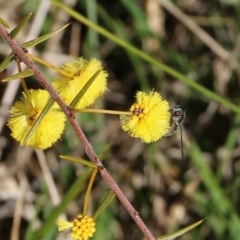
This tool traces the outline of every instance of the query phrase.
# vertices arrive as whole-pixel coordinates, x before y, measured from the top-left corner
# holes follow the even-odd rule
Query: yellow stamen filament
[[[49,63],[42,59],[38,58],[38,57],[31,54],[27,53],[28,57],[29,57],[34,60],[42,64],[43,65],[52,69],[64,76],[71,79],[72,77],[72,75],[67,73],[64,71],[63,71],[57,67]]]
[[[27,101],[30,107],[31,106],[33,108],[32,102],[30,97],[28,89],[26,85],[25,79],[23,78],[21,78],[21,82],[23,89],[24,92],[26,96]],[[22,71],[21,66],[19,62],[17,62],[18,72],[21,73]]]
[[[132,115],[132,113],[128,111],[116,111],[112,110],[98,109],[73,109],[73,112],[78,113],[84,112],[89,113],[101,113],[105,114],[120,115]]]
[[[85,216],[87,214],[88,206],[89,199],[93,183],[95,178],[98,171],[98,168],[95,168],[93,171],[92,175],[91,176],[90,181],[88,185],[87,191],[85,197],[84,204],[83,215]]]

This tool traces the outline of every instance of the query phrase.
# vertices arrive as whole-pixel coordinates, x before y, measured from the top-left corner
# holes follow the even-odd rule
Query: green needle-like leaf
[[[28,69],[26,70],[21,72],[10,76],[0,81],[5,82],[6,82],[14,80],[21,78],[32,76],[34,74],[33,71],[34,70]]]
[[[8,55],[3,61],[0,65],[0,72],[1,72],[6,69],[9,64],[12,60],[14,56],[12,52],[11,54]]]
[[[168,234],[157,238],[157,240],[170,240],[175,239],[175,238],[180,236],[191,230],[201,224],[204,220],[205,219],[201,220],[195,223],[184,228],[179,230],[172,234]]]
[[[23,146],[27,141],[30,137],[31,137],[35,130],[42,120],[47,113],[50,109],[54,103],[54,101],[51,97],[49,101],[50,102],[48,102],[43,110],[39,116],[34,123],[33,127],[31,129],[26,136],[24,140]]]
[[[115,196],[115,195],[111,190],[104,199],[103,203],[100,206],[96,211],[94,214],[93,219],[96,220],[97,218],[104,210],[109,204],[113,199]]]
[[[10,36],[13,40],[14,39],[25,25],[31,17],[32,16],[32,12],[30,12],[27,16],[23,18],[19,24],[10,32]]]
[[[22,43],[22,47],[27,48],[35,46],[40,43],[55,35],[57,33],[61,31],[70,25],[70,23],[69,23],[60,28],[53,31],[45,35],[35,39],[27,42],[23,44]],[[11,54],[8,55],[0,65],[0,72],[2,72],[8,65],[13,59],[14,56],[12,52]],[[13,36],[17,36],[15,35],[18,34],[18,29],[20,28],[20,24],[23,26],[28,20],[30,18],[29,14],[27,17],[25,17],[22,24],[20,23],[11,33]],[[14,31],[15,29],[15,32],[12,32]]]
[[[7,22],[6,22],[1,18],[0,17],[0,22],[4,27],[9,28],[10,28],[10,27]]]
[[[95,80],[101,71],[100,68],[88,81],[77,95],[73,100],[70,105],[71,108],[74,108],[76,105],[81,99],[92,84]]]
[[[78,163],[94,168],[94,170],[97,166],[96,164],[86,160],[74,157],[63,155],[58,156],[62,159],[68,160],[69,161],[74,162],[80,164]]]
[[[40,37],[33,40],[27,42],[23,44],[22,43],[22,47],[27,48],[35,46],[40,43],[50,38],[56,34],[63,30],[70,25],[70,23],[65,25],[64,26],[53,31]]]

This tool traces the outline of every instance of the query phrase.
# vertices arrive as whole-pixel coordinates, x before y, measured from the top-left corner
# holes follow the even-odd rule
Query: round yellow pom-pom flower
[[[59,139],[64,129],[65,125],[66,118],[63,112],[59,111],[61,110],[55,102],[40,122],[31,136],[26,140],[25,139],[27,135],[32,128],[36,119],[37,119],[48,102],[50,98],[49,93],[45,90],[29,90],[29,99],[24,92],[21,101],[17,101],[13,106],[10,111],[10,117],[8,121],[8,125],[11,129],[13,138],[20,142],[20,145],[29,146],[39,149],[45,149],[49,147]]]
[[[80,214],[71,222],[70,222],[63,220],[59,220],[58,223],[58,227],[59,231],[63,231],[71,228],[71,233],[70,235],[72,239],[77,240],[87,240],[92,237],[93,237],[95,231],[96,231],[94,219],[92,217],[84,216]]]
[[[101,71],[88,89],[84,95],[74,108],[82,109],[90,105],[107,90],[107,78],[108,74],[103,70],[102,65],[100,61],[96,59],[92,59],[89,61],[84,60],[83,58],[78,58],[80,59],[64,64],[62,71],[70,75],[72,78],[63,77],[59,77],[53,81],[53,87],[58,91],[61,97],[65,100],[67,104],[71,104],[73,100],[93,75],[99,70]]]
[[[123,130],[129,133],[129,135],[133,137],[138,138],[147,143],[153,142],[158,140],[169,130],[170,120],[171,117],[169,103],[161,97],[159,93],[152,91],[148,93],[138,91],[136,95],[136,102],[131,106],[130,111],[133,115],[120,115],[120,122]]]

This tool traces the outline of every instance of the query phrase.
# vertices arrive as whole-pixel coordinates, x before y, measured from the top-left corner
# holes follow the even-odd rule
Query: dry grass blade
[[[39,163],[41,167],[44,178],[49,191],[49,193],[51,197],[52,202],[54,206],[58,205],[60,202],[60,197],[53,179],[53,177],[49,168],[46,157],[44,151],[40,150],[35,150],[35,152],[37,156]]]
[[[235,70],[240,68],[240,66],[238,62],[235,58],[231,60],[231,54],[226,50],[216,41],[208,34],[197,24],[189,17],[185,14],[170,1],[168,0],[158,0],[159,3],[172,14],[180,21],[189,29],[200,39],[218,56],[223,60],[229,62],[229,65]]]
[[[11,235],[11,240],[19,240],[19,236],[21,221],[24,209],[25,198],[28,185],[26,177],[21,169],[18,174],[19,180],[20,182],[19,195],[15,208],[13,225]]]

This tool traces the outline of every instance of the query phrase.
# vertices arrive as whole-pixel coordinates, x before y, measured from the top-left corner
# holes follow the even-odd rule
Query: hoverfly
[[[182,128],[181,124],[184,120],[186,111],[185,110],[181,105],[175,105],[170,109],[171,115],[171,120],[170,124],[171,126],[173,125],[172,131],[171,131],[163,136],[165,137],[172,136],[174,134],[175,134],[178,128],[180,129],[181,139],[181,151],[182,159],[184,159],[183,148]]]

